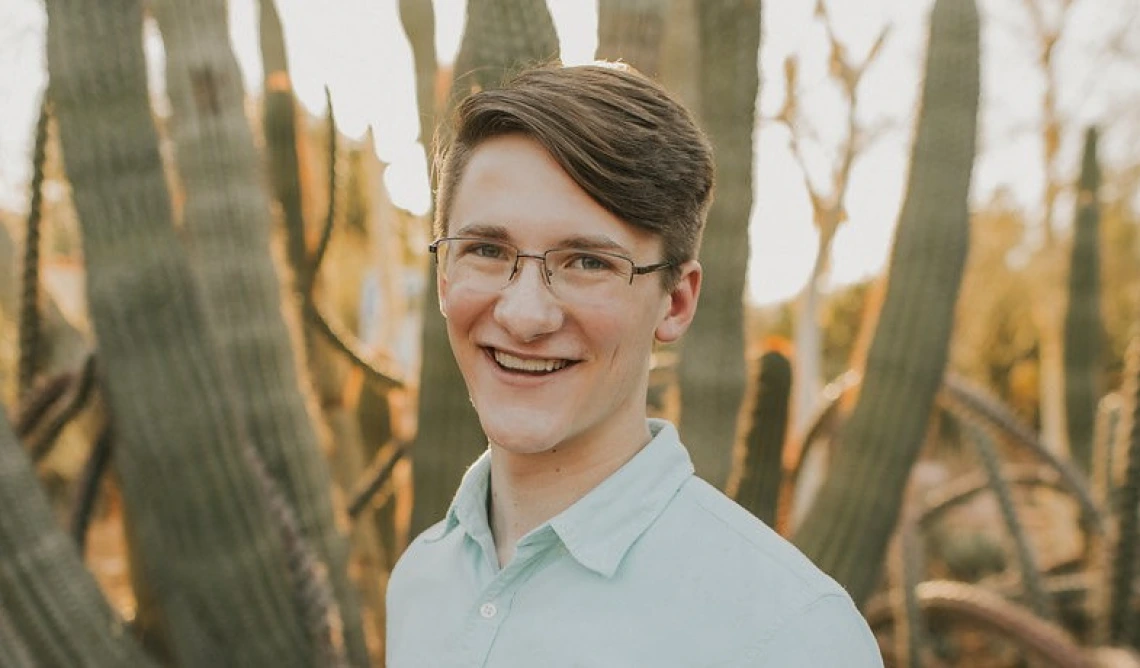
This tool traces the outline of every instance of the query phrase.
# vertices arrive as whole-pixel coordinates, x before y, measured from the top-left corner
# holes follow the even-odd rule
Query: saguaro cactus
[[[720,488],[728,478],[739,413],[745,392],[744,327],[744,291],[749,251],[747,228],[752,206],[755,112],[759,81],[757,60],[761,30],[761,0],[733,0],[697,3],[700,38],[699,116],[713,147],[716,170],[716,194],[709,211],[701,252],[704,257],[716,259],[705,266],[700,309],[685,339],[678,372],[681,390],[681,434],[690,450],[697,474]]]
[[[1071,458],[1082,471],[1089,473],[1091,464],[1097,403],[1101,393],[1099,389],[1099,361],[1103,330],[1100,305],[1099,217],[1098,194],[1100,176],[1096,153],[1097,131],[1093,126],[1086,134],[1076,205],[1076,213],[1068,283],[1069,293],[1067,310],[1064,323],[1064,350],[1066,426]]]
[[[184,223],[191,259],[220,359],[230,372],[231,405],[274,480],[279,482],[289,504],[295,509],[302,534],[327,568],[344,628],[347,655],[355,665],[368,662],[357,598],[347,574],[347,541],[335,524],[330,494],[330,474],[320,448],[315,422],[317,412],[303,366],[297,364],[295,333],[288,328],[278,271],[270,247],[271,215],[261,165],[244,111],[240,70],[229,43],[226,3],[220,0],[187,3],[162,0],[153,4],[166,49],[166,79],[173,112],[172,130],[177,168],[186,192]]]
[[[736,467],[728,489],[734,499],[770,526],[775,526],[776,514],[782,470],[782,459],[788,422],[789,401],[792,384],[792,367],[788,357],[778,350],[770,350],[761,357],[757,374],[757,385],[748,430],[736,453]]]
[[[598,4],[598,40],[596,58],[608,60],[620,60],[629,64],[648,76],[656,78],[660,75],[661,51],[669,0],[600,0]]]
[[[124,622],[111,610],[90,573],[86,570],[73,542],[58,525],[45,492],[37,482],[31,463],[14,436],[4,412],[0,410],[0,536],[0,665],[23,668],[89,665],[99,667],[152,665],[140,647],[125,631]]]
[[[181,665],[310,665],[315,646],[304,626],[283,543],[288,537],[271,509],[265,472],[249,465],[255,451],[292,493],[294,480],[280,474],[280,460],[297,431],[278,427],[267,436],[247,414],[248,402],[268,400],[287,390],[288,376],[276,374],[269,389],[238,384],[248,367],[221,354],[218,314],[206,311],[199,281],[207,272],[195,271],[175,230],[149,100],[142,43],[142,7],[136,0],[118,0],[98,6],[66,0],[49,3],[48,10],[48,65],[64,160],[82,230],[90,315],[98,342],[103,383],[117,438],[115,460],[139,559],[132,567],[159,608],[173,658]],[[224,72],[196,62],[192,98],[204,114],[219,114],[225,101]],[[239,183],[257,178],[256,164],[233,161],[224,173]],[[249,292],[225,292],[225,305],[238,310],[252,299]],[[262,266],[239,235],[244,270],[253,271]],[[262,355],[255,360],[264,369],[280,371],[276,357]],[[183,174],[188,190],[219,183],[199,183],[193,170]],[[302,524],[313,521],[312,504],[299,503]],[[229,186],[223,174],[217,197],[225,204]],[[183,132],[195,130],[193,117],[178,119]],[[270,300],[258,306],[270,309],[278,304],[276,282]],[[209,148],[189,158],[209,161]],[[260,331],[264,322],[252,319],[249,331]],[[246,213],[265,205],[254,198]],[[181,94],[175,74],[171,97]],[[245,219],[232,233],[248,232]],[[244,281],[233,280],[234,291],[246,288]],[[168,58],[179,53],[168,40]],[[312,490],[327,500],[328,488]],[[196,213],[187,208],[187,227]]]
[[[889,280],[880,319],[870,348],[860,396],[843,431],[825,483],[795,535],[795,541],[813,560],[847,587],[856,602],[862,602],[876,586],[884,553],[897,521],[906,481],[921,446],[945,367],[957,296],[968,246],[968,194],[975,149],[979,78],[979,19],[974,0],[936,0],[932,11],[926,69],[907,190],[892,250]]]

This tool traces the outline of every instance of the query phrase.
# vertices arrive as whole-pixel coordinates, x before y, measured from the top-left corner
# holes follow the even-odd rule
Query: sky
[[[372,126],[379,157],[390,164],[385,180],[395,204],[421,214],[428,206],[426,168],[418,137],[411,55],[393,0],[343,0],[321,3],[279,0],[295,89],[302,104],[314,114],[324,113],[324,85],[329,86],[341,131],[358,138]],[[791,53],[800,58],[801,101],[816,142],[807,141],[808,172],[824,188],[843,120],[843,102],[826,78],[826,38],[808,0],[765,0],[762,46],[758,56],[762,78],[755,143],[755,195],[750,227],[751,261],[747,297],[757,305],[789,299],[803,289],[817,244],[802,173],[789,151],[787,129],[768,120],[783,104],[783,61]],[[854,165],[848,200],[849,219],[835,240],[829,285],[843,285],[883,270],[904,190],[931,0],[828,1],[840,39],[852,54],[863,55],[884,25],[891,24],[890,38],[860,88],[859,121],[885,130]],[[1102,153],[1108,161],[1140,163],[1140,4],[1134,0],[1076,0],[1057,53],[1062,113],[1073,120],[1061,146],[1066,178],[1076,171],[1081,127],[1090,122],[1104,123]],[[978,155],[971,189],[975,206],[1002,188],[1033,215],[1039,215],[1043,184],[1038,118],[1043,79],[1034,64],[1021,0],[991,0],[983,4],[983,92]],[[25,210],[31,135],[44,82],[43,39],[45,20],[40,0],[6,0],[0,10],[0,78],[0,207]],[[548,0],[567,64],[591,61],[596,43],[595,3],[578,0]],[[261,88],[255,0],[230,0],[231,38],[250,92]],[[441,61],[451,61],[459,45],[464,15],[464,0],[435,0],[437,53]],[[1105,41],[1119,30],[1127,31],[1134,56],[1130,61],[1103,57]],[[161,80],[161,39],[152,27],[145,36],[155,80]],[[1052,9],[1060,0],[1036,0]],[[1060,219],[1064,221],[1067,200],[1062,197]]]

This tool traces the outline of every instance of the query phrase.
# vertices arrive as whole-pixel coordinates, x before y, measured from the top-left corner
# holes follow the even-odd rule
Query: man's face
[[[657,274],[638,276],[606,301],[586,304],[557,297],[544,282],[540,261],[522,258],[515,278],[499,292],[473,290],[462,282],[439,277],[440,304],[447,321],[449,340],[486,434],[493,444],[513,453],[535,453],[582,443],[613,443],[621,446],[644,437],[648,372],[654,338],[667,342],[680,336],[691,321],[700,285],[700,266],[694,261],[684,265],[678,288],[666,293]],[[509,135],[486,140],[472,154],[454,196],[447,237],[490,236],[514,245],[523,253],[536,255],[586,239],[615,245],[611,250],[632,259],[639,266],[662,261],[661,241],[652,234],[628,225],[604,209],[579,188],[538,143],[520,135]]]

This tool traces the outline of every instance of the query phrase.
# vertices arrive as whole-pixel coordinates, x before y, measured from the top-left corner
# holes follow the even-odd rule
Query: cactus
[[[979,77],[979,19],[974,0],[937,0],[932,10],[926,72],[908,186],[891,255],[890,277],[879,323],[870,348],[860,397],[842,433],[826,482],[793,538],[805,553],[847,588],[856,603],[864,601],[876,586],[884,552],[898,518],[903,491],[921,445],[945,367],[957,295],[968,245],[968,194],[975,148]]]
[[[266,165],[273,194],[280,207],[285,226],[286,254],[292,273],[294,291],[304,300],[311,282],[309,260],[306,246],[298,154],[296,147],[296,112],[281,23],[273,0],[260,0],[259,39],[264,75],[262,126],[266,150]],[[312,349],[306,346],[307,353]]]
[[[728,487],[730,496],[768,525],[775,525],[778,496],[782,471],[782,461],[788,421],[789,396],[792,384],[792,367],[788,357],[778,350],[770,350],[761,356],[757,371],[755,396],[748,429],[736,457],[737,463],[732,480]]]
[[[1097,131],[1093,126],[1086,134],[1076,205],[1076,212],[1068,282],[1068,306],[1065,316],[1063,333],[1065,386],[1065,415],[1071,458],[1081,471],[1088,473],[1091,465],[1096,407],[1099,396],[1099,366],[1103,332],[1100,303],[1099,218],[1098,193],[1100,177],[1096,153]]]
[[[918,523],[927,531],[949,510],[969,502],[979,494],[990,489],[990,475],[984,472],[971,472],[949,481],[927,495]],[[1032,465],[1005,465],[1001,469],[1001,477],[1009,484],[1017,486],[1039,487],[1065,492],[1070,491],[1064,484],[1059,474],[1054,470]]]
[[[918,601],[925,612],[938,614],[944,618],[953,618],[966,624],[1007,638],[1026,650],[1028,654],[1050,665],[1068,668],[1092,668],[1092,664],[1085,652],[1065,629],[1052,622],[1041,619],[1028,610],[982,587],[966,583],[936,580],[923,582],[915,589]],[[891,623],[891,608],[888,604],[876,602],[867,606],[866,617],[873,630]]]
[[[5,611],[4,607],[0,605],[0,664],[12,668],[35,668],[36,664],[33,659],[31,650],[17,633],[14,624]]]
[[[908,501],[906,513],[902,519],[897,537],[890,551],[888,568],[891,580],[898,583],[889,590],[888,597],[895,623],[895,655],[908,658],[902,665],[919,668],[923,665],[923,658],[930,644],[917,592],[925,566],[922,542],[919,538],[918,515],[913,505]]]
[[[430,166],[432,162],[431,140],[437,124],[436,95],[436,81],[438,74],[438,67],[435,45],[435,18],[432,0],[399,0],[398,7],[400,20],[412,52],[416,84],[416,100],[419,123],[419,131],[417,139],[423,148],[426,164]],[[435,170],[431,170],[431,191],[435,191]]]
[[[65,390],[50,406],[51,411],[42,413],[34,423],[26,423],[23,413],[17,426],[17,434],[24,439],[26,447],[30,452],[34,462],[39,462],[48,455],[63,430],[71,420],[75,418],[87,403],[93,391],[95,383],[95,362],[94,355],[89,354],[78,374],[65,374],[69,381]]]
[[[1031,608],[1040,618],[1051,619],[1055,617],[1052,604],[1044,588],[1032,546],[1016,511],[1009,482],[1003,477],[996,445],[993,438],[984,427],[972,422],[965,422],[965,428],[977,450],[991,488],[997,498],[1002,516],[1014,545],[1019,564],[1022,581]]]
[[[116,435],[116,464],[139,560],[131,568],[158,606],[173,655],[182,666],[224,660],[243,665],[305,665],[313,653],[292,596],[281,532],[273,520],[263,487],[242,453],[252,447],[235,379],[243,368],[220,357],[194,271],[175,229],[150,105],[142,44],[142,6],[134,0],[94,6],[63,0],[48,5],[48,66],[61,143],[83,238],[90,316],[99,348],[101,377]],[[206,109],[216,109],[218,75],[198,67],[199,101]],[[288,379],[278,376],[275,387],[260,394],[278,395]],[[258,260],[243,246],[241,259],[247,266]],[[275,436],[285,442],[292,433],[284,430]],[[168,41],[168,57],[179,49]],[[193,120],[178,119],[184,130]]]
[[[452,355],[435,288],[435,266],[429,266],[422,338],[422,363],[413,472],[415,495],[411,529],[414,534],[422,531],[443,517],[466,468],[485,447],[486,442],[459,370]],[[495,87],[512,70],[529,62],[552,59],[558,56],[558,39],[546,4],[540,0],[470,0],[461,47],[455,61],[452,101],[475,88]],[[442,126],[436,141],[446,141],[448,127]]]
[[[554,60],[559,57],[559,41],[549,11],[541,0],[469,0],[463,38],[455,59],[452,91],[452,104],[473,91],[498,87],[506,76],[527,65]]]
[[[1103,514],[1095,502],[1086,480],[1065,460],[1059,457],[1038,438],[1029,427],[1023,424],[1009,407],[983,390],[954,374],[947,374],[938,401],[941,408],[964,420],[978,420],[990,425],[1006,438],[1026,449],[1037,458],[1059,473],[1067,488],[1081,507],[1081,523],[1089,533],[1100,534],[1104,532]]]
[[[314,558],[326,569],[343,622],[347,655],[352,663],[362,665],[368,662],[356,593],[347,575],[347,541],[335,524],[330,489],[330,474],[318,440],[315,407],[303,361],[299,360],[290,324],[295,325],[294,309],[282,301],[281,283],[271,250],[271,215],[261,165],[244,112],[240,70],[229,43],[226,6],[222,0],[190,3],[167,1],[155,3],[154,10],[165,45],[167,90],[171,101],[175,160],[185,191],[184,226],[193,267],[217,352],[228,370],[234,414],[267,467],[268,476],[280,486],[288,506],[296,510],[302,541],[315,549]],[[316,597],[305,605],[319,605]]]
[[[81,665],[101,667],[153,665],[141,648],[125,631],[124,623],[110,608],[69,537],[59,528],[44,490],[38,483],[31,463],[12,432],[4,412],[0,408],[0,505],[4,510],[0,514],[0,665],[68,668]]]
[[[596,58],[604,60],[621,61],[629,64],[647,76],[657,79],[660,73],[661,51],[665,27],[666,13],[669,4],[668,0],[600,0],[598,4],[598,25]]]
[[[42,191],[49,119],[49,102],[45,91],[36,127],[33,154],[29,210],[27,219],[21,280],[22,286],[19,322],[18,396],[23,397],[31,390],[38,361],[37,352],[40,334],[39,289],[41,223],[42,219]]]
[[[678,374],[681,397],[680,433],[691,453],[696,473],[720,488],[728,477],[746,383],[744,349],[744,292],[749,252],[748,224],[753,200],[753,139],[759,78],[757,61],[761,29],[761,4],[759,0],[735,0],[696,3],[700,40],[700,102],[697,115],[707,133],[713,149],[716,173],[716,195],[710,206],[701,251],[704,257],[716,259],[705,267],[699,311],[683,341]]]
[[[1126,453],[1126,475],[1119,494],[1119,505],[1115,508],[1118,522],[1117,541],[1112,563],[1109,614],[1109,640],[1114,643],[1125,643],[1136,644],[1140,639],[1134,626],[1132,603],[1136,565],[1138,532],[1140,528],[1137,509],[1140,502],[1140,333],[1132,339],[1126,355],[1125,387],[1123,392],[1130,421],[1129,429],[1120,431],[1121,442],[1115,449]]]
[[[70,523],[71,534],[81,555],[85,552],[87,533],[98,495],[99,486],[110,463],[112,452],[112,436],[110,428],[105,426],[98,435],[79,478],[77,491]]]
[[[1113,392],[1102,398],[1098,403],[1090,480],[1095,501],[1101,506],[1110,508],[1114,507],[1115,487],[1118,478],[1114,473],[1121,454],[1113,448],[1118,439],[1124,402],[1121,392]],[[1088,548],[1089,570],[1095,574],[1096,586],[1092,588],[1086,607],[1088,616],[1092,620],[1091,639],[1097,643],[1107,643],[1109,638],[1110,595],[1112,567],[1111,556],[1112,539],[1108,536],[1095,536]]]

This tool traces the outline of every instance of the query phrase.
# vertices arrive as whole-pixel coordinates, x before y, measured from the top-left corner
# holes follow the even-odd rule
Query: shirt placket
[[[498,572],[480,594],[469,611],[466,632],[467,639],[464,645],[468,650],[465,654],[475,660],[464,665],[490,666],[495,664],[491,660],[494,642],[510,613],[516,595],[534,573],[542,567],[552,542],[548,537],[532,537],[537,540],[525,539],[519,544],[515,556],[509,564]]]

